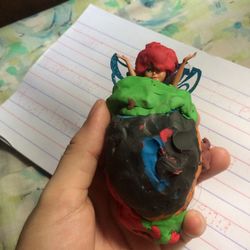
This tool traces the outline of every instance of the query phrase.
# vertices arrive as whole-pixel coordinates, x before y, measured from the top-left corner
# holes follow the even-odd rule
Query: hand
[[[112,215],[112,200],[107,190],[101,168],[96,169],[98,161],[102,148],[106,128],[110,120],[109,113],[104,101],[99,100],[93,107],[85,123],[73,139],[67,148],[59,164],[55,173],[48,183],[36,207],[28,219],[22,231],[18,242],[17,249],[33,250],[68,249],[106,250],[133,249],[144,250],[169,249],[169,246],[157,245],[150,241],[132,234],[117,224]],[[182,244],[187,241],[202,234],[205,229],[205,220],[199,212],[193,210],[188,212],[183,223],[182,236]],[[204,178],[212,175],[223,170],[225,166],[214,164],[217,169],[211,166],[207,173],[203,173]],[[218,159],[214,158],[214,163],[217,163]],[[175,248],[171,245],[171,249]]]
[[[192,54],[190,54],[183,59],[183,63],[185,63],[185,64],[191,59],[196,56],[197,52],[196,52]]]
[[[116,54],[118,58],[122,59],[122,60],[126,62],[124,63],[129,63],[129,58],[128,57],[124,55]]]

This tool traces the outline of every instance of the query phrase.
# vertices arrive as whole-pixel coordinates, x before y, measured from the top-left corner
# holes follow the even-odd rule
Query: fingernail
[[[184,242],[187,242],[194,238],[199,237],[196,235],[194,235],[186,233],[182,231],[181,234],[181,236]]]
[[[95,104],[94,104],[89,112],[88,117],[89,118],[93,116],[99,108],[105,101],[102,99],[100,99],[96,101]]]
[[[204,218],[199,212],[195,211],[190,211],[187,218],[185,220],[183,225],[183,229],[181,233],[181,236],[184,242],[187,242],[192,239],[198,237],[205,231],[206,227],[206,222]]]

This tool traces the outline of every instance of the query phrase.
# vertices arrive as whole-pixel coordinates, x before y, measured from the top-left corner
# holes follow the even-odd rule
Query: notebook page
[[[185,56],[197,50],[191,47],[133,24],[120,18],[107,13],[91,5],[77,21],[40,59],[31,69],[26,76],[17,92],[0,107],[0,133],[16,149],[48,172],[53,173],[59,160],[71,138],[80,127],[85,119],[92,104],[99,98],[105,99],[110,95],[113,85],[111,80],[110,59],[115,52],[126,55],[130,58],[133,64],[137,53],[149,42],[156,41],[163,43],[175,50],[180,60]],[[198,86],[192,95],[193,100],[201,116],[200,130],[202,137],[208,137],[213,145],[219,145],[228,149],[232,157],[232,163],[227,171],[198,186],[196,190],[195,197],[190,206],[202,212],[207,219],[208,225],[205,234],[187,244],[183,249],[250,249],[250,166],[250,122],[250,70],[243,67],[199,51],[197,56],[192,59],[192,65],[202,70],[202,77]]]

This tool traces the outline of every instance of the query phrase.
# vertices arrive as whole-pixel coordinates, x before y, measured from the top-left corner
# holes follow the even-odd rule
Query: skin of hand
[[[183,63],[186,63],[191,59],[196,56],[197,52],[192,53],[194,54],[190,54],[183,59]]]
[[[177,86],[180,81],[181,78],[184,70],[185,66],[189,60],[196,56],[197,52],[196,52],[192,54],[190,54],[184,58],[178,70],[172,83],[173,86]]]
[[[80,249],[97,250],[125,250],[130,249],[157,250],[178,249],[178,247],[193,238],[201,235],[205,229],[206,225],[204,218],[200,213],[194,210],[189,211],[186,216],[183,225],[181,242],[170,246],[158,245],[150,241],[129,232],[117,224],[113,216],[113,201],[106,187],[102,168],[96,165],[100,161],[100,157],[106,129],[110,120],[109,112],[104,101],[99,99],[95,104],[90,112],[87,120],[79,131],[71,141],[59,163],[55,173],[46,186],[37,205],[27,220],[20,235],[16,250],[29,250],[72,249],[76,250]],[[224,170],[225,165],[219,166],[217,156],[213,159],[216,170],[212,165],[208,172],[202,174],[204,179],[208,178],[215,174]]]
[[[116,54],[118,58],[123,60],[126,64],[127,65],[130,76],[136,76],[136,74],[131,63],[130,62],[129,58],[124,55]]]

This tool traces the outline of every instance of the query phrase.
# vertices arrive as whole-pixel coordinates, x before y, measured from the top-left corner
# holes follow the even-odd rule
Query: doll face
[[[152,78],[150,79],[161,81],[159,82],[163,82],[166,78],[167,74],[165,71],[161,71],[156,69],[150,69],[150,68],[146,70],[145,73],[145,77]]]

